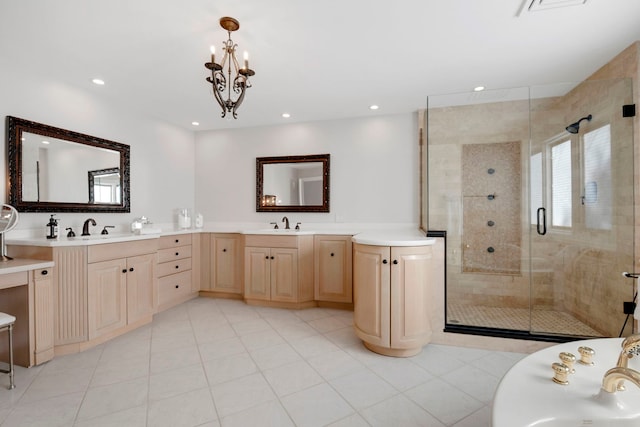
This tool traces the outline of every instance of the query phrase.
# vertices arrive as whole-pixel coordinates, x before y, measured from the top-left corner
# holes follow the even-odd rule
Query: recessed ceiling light
[[[194,120],[191,124],[194,126],[199,126],[200,124],[199,122],[195,121]]]
[[[379,106],[374,104],[375,105],[370,105],[369,108],[371,110],[378,110],[379,108]]]
[[[104,85],[105,83],[105,81],[101,79],[97,78],[93,78],[95,79],[92,79],[92,82],[97,85]]]
[[[485,90],[485,87],[483,86],[478,86],[473,89],[473,90],[477,92]]]
[[[290,118],[290,114],[288,113],[283,113],[282,116],[284,118]]]

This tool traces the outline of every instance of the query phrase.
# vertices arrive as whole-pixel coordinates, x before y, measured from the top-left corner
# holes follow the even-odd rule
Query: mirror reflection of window
[[[120,174],[118,168],[109,168],[107,169],[90,171],[88,172],[90,189],[93,189],[89,193],[89,199],[90,203],[104,203],[109,204],[120,203],[121,188],[120,183]]]

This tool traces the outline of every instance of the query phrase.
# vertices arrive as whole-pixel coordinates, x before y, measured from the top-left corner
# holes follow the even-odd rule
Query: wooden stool
[[[14,377],[13,347],[13,328],[16,318],[8,314],[0,312],[0,331],[6,330],[8,331],[9,347],[9,370],[0,370],[1,373],[5,373],[9,374],[10,382],[9,390],[15,388]]]

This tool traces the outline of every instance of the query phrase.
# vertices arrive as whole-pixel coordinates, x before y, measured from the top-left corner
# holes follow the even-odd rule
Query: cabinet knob
[[[128,271],[133,272],[134,270],[134,268],[132,267],[128,269],[130,270]]]
[[[48,274],[48,270],[44,270],[40,273],[43,275],[47,275]]]
[[[179,252],[177,252],[176,251],[175,256],[179,256]]]
[[[225,247],[222,251],[222,252],[226,252],[227,251]]]
[[[124,269],[123,268],[122,273],[126,273],[127,271],[128,270]]]
[[[393,264],[396,265],[398,264],[398,261],[397,260],[393,260]]]
[[[385,264],[387,264],[389,262],[385,259],[383,259],[382,263]]]
[[[273,260],[274,258],[275,257],[271,256],[270,259]]]
[[[179,239],[175,239],[175,243],[179,243]]]
[[[179,269],[179,265],[176,265],[175,268],[178,269]]]
[[[267,256],[264,258],[268,260],[269,258],[269,256]]]
[[[334,257],[334,253],[330,253],[330,256],[333,257]]]
[[[175,288],[178,289],[179,287],[179,285],[175,285]]]

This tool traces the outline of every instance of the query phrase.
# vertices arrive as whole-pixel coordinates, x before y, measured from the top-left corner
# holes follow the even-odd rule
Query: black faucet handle
[[[297,222],[295,228],[295,230],[300,230],[300,226],[301,222]]]
[[[103,230],[101,232],[102,235],[107,235],[108,233],[107,227],[108,228],[115,228],[115,226],[104,226]]]
[[[72,228],[70,227],[65,229],[68,230],[67,236],[68,238],[73,237],[77,236],[76,235]]]
[[[279,227],[277,223],[278,222],[270,222],[271,225],[274,225],[274,229],[278,229]]]

